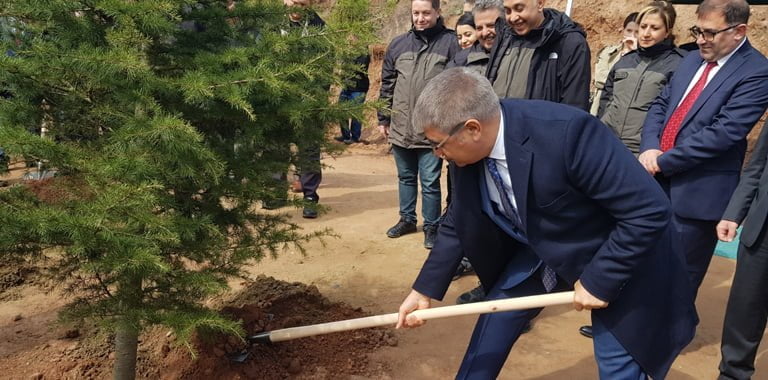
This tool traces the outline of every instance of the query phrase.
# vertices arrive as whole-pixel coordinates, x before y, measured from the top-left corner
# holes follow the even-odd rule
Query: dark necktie
[[[515,232],[524,238],[524,234],[521,228],[521,221],[515,208],[511,203],[509,196],[505,190],[501,176],[496,165],[495,159],[491,158],[486,158],[486,164],[490,173],[500,198],[504,215],[513,222]],[[554,288],[557,283],[556,273],[544,263],[544,268],[542,272],[542,282],[547,292],[549,292]]]
[[[717,64],[717,62],[708,62],[701,76],[679,106],[673,112],[663,131],[660,145],[660,149],[665,152],[673,147],[682,122],[705,87],[710,72]]]

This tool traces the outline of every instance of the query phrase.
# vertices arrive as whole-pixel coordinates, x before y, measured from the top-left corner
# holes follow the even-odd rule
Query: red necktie
[[[717,66],[717,62],[708,62],[701,76],[680,105],[674,110],[663,131],[660,146],[661,150],[665,152],[673,147],[682,122],[703,90],[706,84],[711,69]]]

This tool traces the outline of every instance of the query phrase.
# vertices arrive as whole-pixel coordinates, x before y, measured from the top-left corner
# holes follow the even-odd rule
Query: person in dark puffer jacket
[[[384,100],[391,110],[391,114],[379,113],[379,130],[387,137],[392,146],[398,173],[398,184],[400,221],[387,231],[387,237],[396,238],[416,231],[416,214],[415,209],[418,191],[417,178],[421,180],[424,241],[425,248],[431,249],[437,234],[441,205],[440,177],[442,160],[432,154],[432,147],[422,131],[414,130],[411,121],[411,113],[417,99],[427,82],[442,71],[460,49],[455,32],[446,28],[440,15],[440,0],[412,0],[411,5],[413,26],[410,31],[393,39],[387,49],[382,68],[382,80],[380,98]]]
[[[499,20],[496,27],[498,35],[491,53],[490,63],[486,75],[493,85],[495,91],[500,98],[518,98],[546,100],[571,105],[584,110],[589,110],[589,89],[591,77],[590,52],[583,29],[566,15],[553,9],[544,9],[544,0],[505,0],[506,22]]]
[[[664,1],[655,1],[641,11],[637,20],[640,26],[638,34],[639,49],[623,56],[612,68],[606,81],[604,90],[601,96],[598,115],[605,124],[611,128],[625,145],[637,156],[639,152],[642,127],[649,107],[670,79],[686,52],[674,46],[671,35],[676,16],[675,11],[671,4]]]

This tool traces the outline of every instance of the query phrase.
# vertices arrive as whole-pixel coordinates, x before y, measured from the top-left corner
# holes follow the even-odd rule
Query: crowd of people
[[[721,379],[749,379],[754,371],[754,361],[768,315],[764,283],[768,277],[768,241],[764,240],[768,203],[759,196],[768,190],[768,173],[763,177],[768,149],[768,132],[764,132],[740,181],[747,136],[768,107],[768,60],[750,45],[747,36],[750,7],[745,0],[705,0],[697,7],[695,24],[688,29],[693,42],[681,49],[673,32],[677,16],[673,5],[665,1],[654,1],[625,17],[619,42],[600,51],[591,87],[590,50],[583,27],[564,13],[545,7],[543,0],[470,0],[452,32],[444,26],[439,0],[411,0],[412,29],[390,42],[383,61],[381,96],[389,109],[379,114],[379,128],[392,146],[398,175],[399,221],[385,233],[393,239],[417,231],[417,179],[421,182],[424,246],[431,251],[400,310],[399,327],[417,327],[424,322],[407,314],[443,298],[452,279],[466,273],[476,272],[481,285],[459,296],[458,304],[574,289],[574,309],[592,311],[592,325],[580,328],[581,334],[591,337],[601,379],[664,378],[677,355],[693,339],[698,321],[694,302],[718,240],[733,240],[737,226],[745,224],[722,337]],[[496,378],[517,338],[527,330],[541,308],[482,315],[479,319],[456,378],[465,379]],[[447,208],[440,214],[442,160],[449,161]]]

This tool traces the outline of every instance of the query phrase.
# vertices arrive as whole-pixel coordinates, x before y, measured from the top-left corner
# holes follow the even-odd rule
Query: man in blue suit
[[[434,153],[452,162],[454,195],[432,251],[423,266],[410,293],[401,306],[398,327],[416,327],[424,322],[406,315],[416,309],[428,308],[432,299],[443,299],[459,260],[467,256],[491,299],[523,296],[573,288],[575,293],[573,304],[576,310],[592,310],[595,353],[601,379],[628,379],[663,378],[680,350],[692,339],[697,320],[688,283],[679,256],[673,254],[667,226],[670,218],[669,202],[658,184],[646,174],[635,158],[607,128],[588,113],[570,106],[535,100],[498,100],[489,81],[465,68],[453,68],[433,78],[419,97],[412,120],[433,144]],[[463,379],[495,379],[525,324],[542,310],[538,309],[481,315],[456,378]]]
[[[699,52],[692,52],[683,60],[668,84],[650,107],[643,127],[639,160],[649,173],[657,178],[670,199],[673,211],[672,224],[681,245],[695,296],[710,263],[717,240],[715,229],[738,182],[746,147],[746,137],[768,106],[768,60],[749,44],[746,37],[749,7],[745,0],[706,0],[697,7],[697,23],[690,30],[699,47]]]

